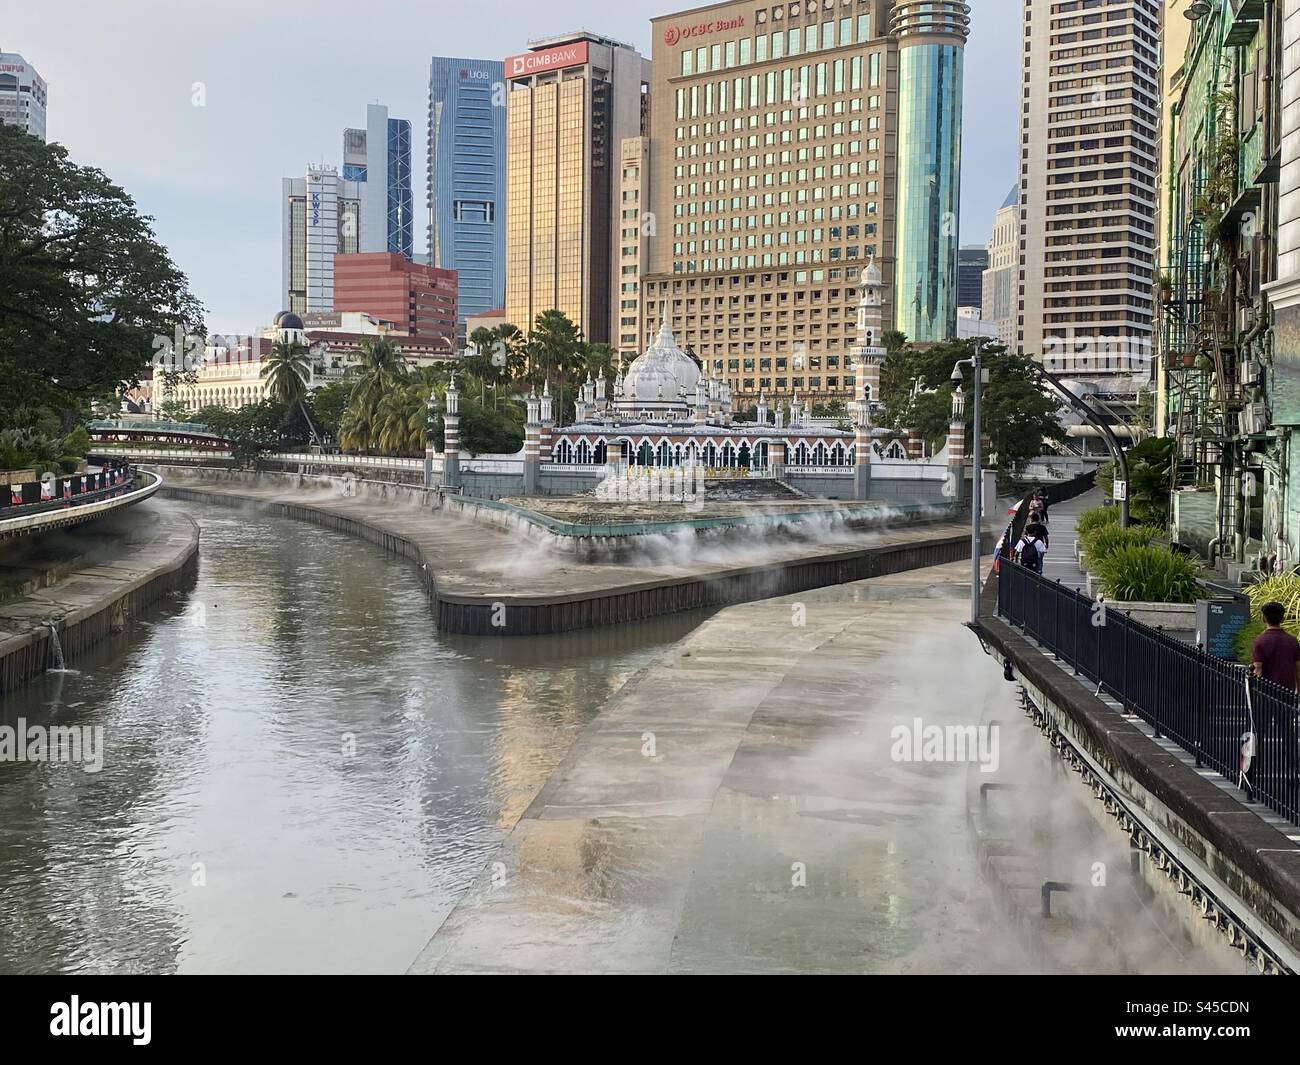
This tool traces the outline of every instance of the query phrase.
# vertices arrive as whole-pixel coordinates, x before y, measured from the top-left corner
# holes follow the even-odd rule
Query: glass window
[[[752,38],[744,38],[739,43],[739,62],[743,65],[751,62]]]
[[[857,43],[864,43],[870,39],[870,16],[866,14],[862,14],[857,17]]]
[[[822,24],[822,37],[821,46],[823,49],[835,47],[835,32],[836,24],[833,22],[827,22]]]
[[[788,55],[792,56],[800,54],[801,46],[802,30],[799,28],[795,28],[788,31]]]
[[[689,75],[693,73],[693,52],[689,49],[685,49],[681,55],[681,75]]]
[[[765,33],[755,38],[755,62],[766,62],[768,50],[768,37]]]
[[[771,58],[776,59],[782,58],[785,53],[785,36],[784,32],[778,30],[772,34],[771,40],[772,44]]]

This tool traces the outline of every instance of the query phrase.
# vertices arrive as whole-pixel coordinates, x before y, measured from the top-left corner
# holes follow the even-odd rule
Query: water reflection
[[[628,676],[701,620],[687,615],[602,632],[519,639],[448,637],[433,632],[430,611],[410,565],[341,535],[268,515],[189,505],[202,524],[202,562],[196,586],[75,665],[80,672],[47,677],[0,701],[0,723],[103,725],[105,767],[96,775],[68,765],[0,762],[0,972],[403,971],[563,756],[578,729]]]

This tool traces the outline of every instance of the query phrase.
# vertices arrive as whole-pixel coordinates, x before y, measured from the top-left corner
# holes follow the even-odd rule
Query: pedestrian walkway
[[[1076,528],[1077,519],[1082,512],[1097,506],[1103,502],[1104,494],[1101,490],[1095,489],[1069,500],[1049,507],[1049,549],[1044,557],[1043,576],[1077,590],[1084,590],[1086,586],[1086,575],[1077,563],[1074,551],[1074,542],[1077,537]]]

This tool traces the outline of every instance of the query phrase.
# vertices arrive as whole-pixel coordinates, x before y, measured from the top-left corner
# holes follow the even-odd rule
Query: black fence
[[[1246,789],[1250,797],[1296,823],[1300,776],[1300,702],[1296,694],[1272,682],[1252,677],[1249,668],[1214,657],[1198,646],[1183,643],[1124,614],[1120,603],[1100,603],[1073,589],[1048,580],[1018,564],[1004,561],[998,573],[997,615],[1038,641],[1044,648],[1153,727],[1158,737],[1167,737],[1195,756],[1197,767],[1207,766]]]
[[[98,464],[97,472],[53,477],[47,479],[0,486],[0,520],[108,498],[134,487],[136,469],[123,460],[112,460]]]

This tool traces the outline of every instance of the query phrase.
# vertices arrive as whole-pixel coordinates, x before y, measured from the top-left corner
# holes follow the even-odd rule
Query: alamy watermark
[[[97,773],[103,768],[103,726],[56,726],[28,725],[26,719],[19,717],[15,725],[0,725],[0,762],[62,762],[80,764],[86,773]]]
[[[919,716],[909,724],[900,724],[891,729],[891,759],[896,762],[923,762],[978,763],[982,772],[989,773],[996,772],[1000,763],[999,729],[998,725],[926,725]]]

